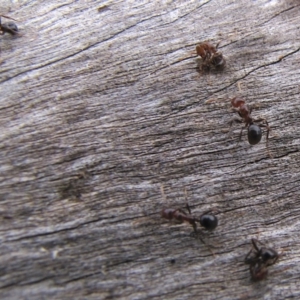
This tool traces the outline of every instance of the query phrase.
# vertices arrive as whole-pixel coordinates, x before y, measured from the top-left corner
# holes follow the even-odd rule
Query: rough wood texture
[[[34,1],[2,1],[1,13],[17,19],[22,35],[16,38],[6,35],[0,37],[1,61],[0,86],[0,148],[1,284],[1,299],[23,299],[114,299],[278,299],[300,297],[299,274],[300,177],[299,84],[300,70],[299,1],[257,0],[166,1],[162,2],[150,1]],[[271,127],[269,147],[273,159],[267,154],[264,134],[261,144],[249,146],[245,133],[237,144],[241,125],[235,124],[230,131],[228,123],[235,115],[231,110],[229,99],[238,95],[243,97],[254,106],[253,117],[266,117]],[[160,210],[164,207],[182,207],[185,203],[185,188],[194,214],[198,215],[209,209],[218,209],[219,227],[212,233],[203,233],[204,245],[199,239],[191,237],[192,227],[187,224],[174,224],[160,218]],[[253,236],[283,253],[278,263],[270,267],[268,279],[257,283],[251,282],[248,268],[242,260],[251,247],[250,240]],[[227,60],[227,67],[223,73],[198,73],[194,46],[201,41],[220,42],[220,48]],[[163,186],[165,197],[160,193]]]

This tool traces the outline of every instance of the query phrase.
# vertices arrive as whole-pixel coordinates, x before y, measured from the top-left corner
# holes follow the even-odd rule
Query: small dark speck
[[[175,264],[176,262],[176,260],[175,259],[171,259],[170,262],[171,264]]]
[[[104,5],[99,7],[98,8],[97,10],[99,13],[104,11],[108,9],[109,9],[108,5]]]

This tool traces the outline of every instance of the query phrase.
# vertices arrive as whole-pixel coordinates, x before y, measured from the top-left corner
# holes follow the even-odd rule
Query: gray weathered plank
[[[112,298],[133,299],[156,298],[161,299],[268,299],[299,298],[299,207],[300,181],[299,84],[300,43],[299,34],[299,1],[245,1],[222,0],[208,1],[101,1],[28,1],[3,1],[0,13],[17,19],[22,35],[16,38],[6,35],[0,37],[0,124],[2,129],[0,135],[0,214],[1,292],[2,298],[108,299]],[[257,146],[249,146],[245,133],[237,145],[241,125],[234,125],[230,130],[228,123],[235,115],[231,110],[229,99],[238,95],[243,97],[254,106],[253,117],[266,117],[271,127],[269,146],[272,158],[268,154],[264,138]],[[185,203],[185,188],[194,214],[198,215],[209,209],[217,209],[220,226],[212,233],[202,233],[205,244],[189,235],[193,229],[187,224],[177,225],[161,219],[159,213],[163,207],[182,207]],[[258,283],[251,282],[248,268],[242,261],[251,247],[250,240],[253,236],[283,253],[278,263],[270,267],[268,279]],[[227,60],[225,72],[198,73],[194,48],[199,41],[220,42],[220,48]]]

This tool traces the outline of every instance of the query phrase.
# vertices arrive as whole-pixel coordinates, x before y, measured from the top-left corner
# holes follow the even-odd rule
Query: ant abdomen
[[[273,262],[276,262],[279,256],[277,252],[277,251],[273,250],[275,249],[269,248],[262,248],[261,251],[261,255],[262,261],[267,265],[271,265],[275,263]]]
[[[261,128],[257,125],[255,124],[251,124],[248,128],[248,140],[251,145],[255,145],[259,143],[262,137],[262,132]]]
[[[218,220],[216,216],[212,214],[203,214],[200,218],[200,223],[205,229],[209,230],[213,230],[217,227],[218,223]]]

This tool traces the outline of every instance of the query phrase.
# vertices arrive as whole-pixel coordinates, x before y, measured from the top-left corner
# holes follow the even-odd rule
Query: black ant
[[[207,212],[201,215],[199,219],[191,215],[191,211],[189,206],[190,205],[186,204],[186,207],[189,213],[188,215],[183,209],[166,208],[161,211],[161,216],[166,219],[170,220],[174,219],[180,222],[186,221],[192,225],[195,233],[197,232],[197,223],[200,223],[205,229],[210,231],[214,230],[217,226],[218,224],[218,220],[216,216],[214,214]]]
[[[202,64],[200,67],[200,69],[205,71],[209,71],[211,67],[213,67],[217,70],[219,71],[223,70],[226,64],[226,61],[223,56],[221,52],[217,51],[217,50],[219,43],[215,47],[207,42],[203,42],[196,46],[196,51],[198,56],[199,55],[202,59]]]
[[[251,240],[254,250],[253,252],[253,248],[246,256],[245,259],[245,263],[250,265],[250,272],[252,280],[257,281],[264,279],[267,276],[268,272],[267,267],[276,263],[279,257],[278,253],[273,249],[264,247],[259,248],[257,244],[258,244],[258,240],[252,238]]]
[[[6,33],[10,34],[11,35],[18,35],[19,33],[19,31],[17,25],[13,22],[11,22],[1,23],[1,17],[2,17],[16,21],[16,20],[10,17],[2,15],[0,15],[0,34],[3,35]]]
[[[267,132],[266,143],[268,148],[268,141],[270,128],[268,124],[267,120],[266,120],[262,118],[254,120],[251,115],[252,109],[251,107],[247,105],[245,101],[240,98],[236,97],[230,100],[234,110],[237,111],[242,120],[238,119],[234,119],[231,123],[231,125],[233,121],[240,122],[245,122],[245,127],[242,127],[240,134],[240,138],[239,138],[241,141],[242,132],[244,128],[248,128],[248,140],[251,145],[254,145],[260,142],[262,135],[261,127],[265,127],[267,128]],[[260,122],[265,122],[260,124],[254,124]]]

